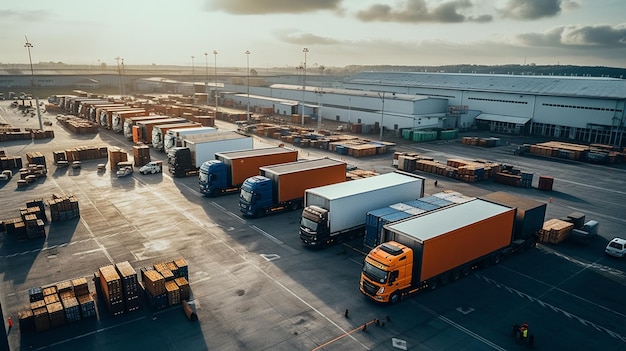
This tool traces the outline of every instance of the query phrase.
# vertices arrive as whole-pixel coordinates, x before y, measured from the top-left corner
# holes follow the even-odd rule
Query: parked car
[[[624,257],[626,254],[626,239],[620,238],[613,238],[608,244],[605,249],[605,253],[611,256],[618,257]]]
[[[144,175],[149,173],[153,174],[162,172],[162,161],[152,161],[147,164],[141,167],[140,166],[139,172]]]
[[[121,169],[116,172],[117,177],[123,177],[129,175],[133,173],[133,169],[130,167],[125,167]]]

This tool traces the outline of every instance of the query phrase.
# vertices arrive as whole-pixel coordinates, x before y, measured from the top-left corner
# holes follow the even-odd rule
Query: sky
[[[464,64],[489,65],[522,64],[626,67],[626,0],[177,0],[45,0],[5,1],[0,4],[0,64],[21,64],[29,62],[25,36],[31,44],[32,62],[61,62],[69,64],[116,65],[116,58],[123,58],[125,65],[174,65],[202,67],[249,67],[255,69],[306,66],[308,70],[353,65],[391,65],[430,66]]]

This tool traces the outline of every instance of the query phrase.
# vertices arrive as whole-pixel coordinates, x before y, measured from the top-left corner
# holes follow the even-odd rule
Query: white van
[[[626,254],[626,240],[621,238],[613,238],[608,244],[605,249],[605,253],[611,256],[618,257],[624,257]]]

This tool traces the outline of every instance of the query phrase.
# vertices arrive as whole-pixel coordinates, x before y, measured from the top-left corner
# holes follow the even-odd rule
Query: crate
[[[25,309],[18,312],[18,322],[20,330],[22,333],[35,331],[35,321],[33,311],[30,309]]]
[[[183,300],[187,300],[187,302],[190,298],[190,294],[191,292],[189,283],[186,278],[182,277],[177,277],[174,281],[177,285],[179,287],[180,293],[180,297],[181,301]]]
[[[95,302],[90,294],[80,295],[77,298],[80,307],[80,311],[81,317],[83,319],[95,318],[97,315],[96,311]]]
[[[173,281],[166,281],[165,284],[166,293],[167,295],[168,305],[173,306],[171,305],[176,305],[181,303],[181,299],[180,290],[177,284],[172,280]]]
[[[44,306],[45,307],[40,307],[33,310],[32,311],[34,320],[35,328],[37,332],[46,330],[50,329],[50,321],[47,308]]]

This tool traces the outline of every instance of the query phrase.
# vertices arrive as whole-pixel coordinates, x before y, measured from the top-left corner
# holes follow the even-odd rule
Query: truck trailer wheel
[[[429,282],[429,289],[431,290],[435,290],[437,289],[439,284],[438,285],[438,280],[436,279],[434,279]]]
[[[454,281],[455,281],[459,279],[461,274],[459,270],[458,269],[454,269],[456,270],[452,271],[451,275],[451,279]]]
[[[502,257],[501,253],[496,253],[492,258],[492,264],[495,265],[499,264],[501,262],[502,258]]]

